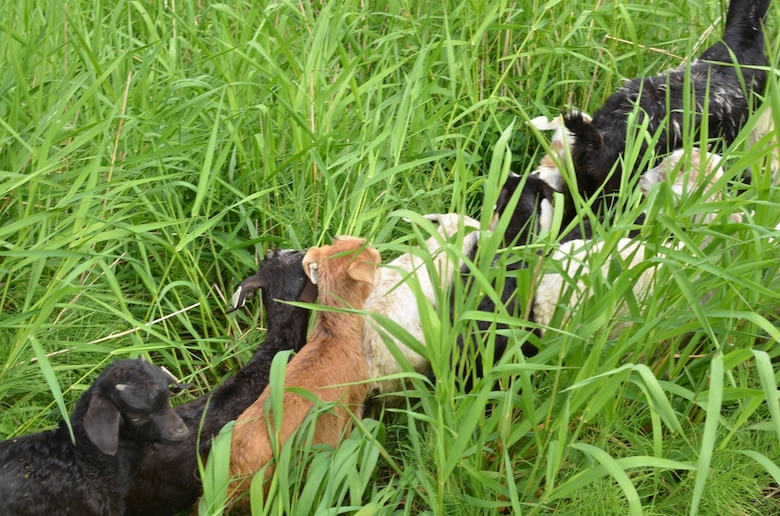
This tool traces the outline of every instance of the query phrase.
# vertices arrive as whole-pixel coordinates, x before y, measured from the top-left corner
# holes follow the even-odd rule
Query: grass
[[[342,233],[368,237],[388,260],[426,235],[399,215],[456,211],[487,219],[506,170],[530,171],[545,150],[524,121],[574,105],[592,113],[625,77],[656,73],[678,65],[717,38],[727,2],[534,1],[508,2],[241,2],[204,3],[80,0],[64,3],[43,1],[0,3],[0,260],[0,436],[9,437],[49,427],[64,415],[100,370],[117,357],[146,356],[196,386],[173,401],[182,402],[231,374],[263,340],[256,311],[224,316],[228,295],[269,248],[317,246]],[[475,297],[458,292],[461,317],[452,323],[429,308],[423,309],[428,351],[439,380],[434,387],[413,374],[406,405],[362,422],[338,450],[290,449],[265,508],[268,513],[443,514],[681,514],[771,514],[780,510],[774,491],[780,483],[780,409],[777,404],[778,310],[778,190],[767,171],[767,160],[778,148],[746,145],[752,118],[739,140],[725,152],[727,180],[749,169],[756,180],[743,194],[709,206],[694,192],[673,210],[664,186],[644,201],[629,182],[616,223],[599,232],[611,250],[642,209],[651,215],[643,233],[659,267],[652,295],[642,303],[628,295],[635,275],[614,263],[608,275],[589,278],[594,294],[565,314],[560,310],[533,360],[511,351],[468,394],[449,373],[449,355],[458,336],[473,325]],[[780,48],[774,41],[780,9],[770,6],[769,56],[776,67]],[[780,113],[778,75],[772,70],[765,104]],[[537,248],[556,246],[554,233],[516,255],[535,260]],[[488,283],[499,273],[478,259],[474,275]],[[721,216],[710,224],[697,223],[694,216],[714,210]],[[515,324],[517,350],[529,333]],[[607,252],[591,256],[594,267],[610,259]],[[500,244],[495,236],[484,245],[486,255]],[[742,213],[742,223],[728,222],[729,213]],[[663,246],[669,237],[680,246],[668,252]],[[444,250],[457,255],[457,243]]]

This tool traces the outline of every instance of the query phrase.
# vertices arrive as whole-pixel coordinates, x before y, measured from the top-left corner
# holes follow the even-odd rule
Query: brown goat
[[[315,405],[311,400],[289,391],[293,387],[305,389],[324,403],[339,403],[334,409],[322,413],[316,421],[312,444],[323,443],[335,447],[350,426],[351,414],[360,419],[362,405],[368,390],[366,360],[362,352],[363,317],[359,314],[339,311],[320,311],[306,345],[289,363],[286,367],[281,428],[274,441],[279,448],[289,439]],[[309,249],[303,260],[304,271],[319,288],[319,303],[328,307],[362,309],[377,280],[380,255],[375,249],[367,248],[364,239],[343,236],[335,239],[332,245]],[[237,480],[229,487],[228,495],[233,503],[230,510],[238,512],[249,512],[249,496],[243,496],[250,486],[252,476],[272,460],[275,451],[268,433],[268,421],[273,421],[273,415],[265,410],[269,398],[270,384],[255,402],[240,415],[233,429],[231,452],[230,475]],[[273,465],[265,469],[266,480],[273,474]]]

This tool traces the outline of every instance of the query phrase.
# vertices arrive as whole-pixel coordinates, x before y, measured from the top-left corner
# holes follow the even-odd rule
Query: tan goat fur
[[[337,403],[336,407],[320,414],[316,422],[312,444],[323,443],[335,447],[351,425],[352,417],[361,418],[361,408],[367,392],[367,370],[362,348],[363,317],[356,313],[327,311],[320,311],[305,346],[288,364],[285,375],[285,387],[281,428],[275,440],[280,448],[301,424],[314,405],[309,399],[288,391],[290,387],[303,388],[325,403]],[[360,238],[342,236],[335,239],[332,245],[310,248],[304,258],[303,265],[306,273],[319,288],[319,304],[330,307],[362,309],[377,280],[380,255],[375,249],[366,247],[366,242]],[[269,394],[270,385],[251,406],[237,419],[232,435],[230,475],[238,480],[230,486],[228,494],[235,502],[230,510],[238,512],[249,512],[249,495],[238,498],[249,488],[252,476],[272,460],[275,454],[267,430],[267,417],[273,419],[271,412],[265,412]],[[272,464],[265,471],[266,480],[273,474]]]

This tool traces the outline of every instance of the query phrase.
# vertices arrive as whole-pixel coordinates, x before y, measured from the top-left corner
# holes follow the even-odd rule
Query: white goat
[[[561,244],[548,260],[558,264],[559,270],[543,274],[537,285],[534,302],[534,321],[544,327],[548,327],[559,304],[574,308],[581,297],[588,295],[589,288],[581,278],[591,274],[591,261],[595,255],[602,253],[605,241],[571,240]],[[645,263],[648,258],[646,245],[643,241],[626,238],[621,238],[615,247],[623,270],[628,271],[638,267],[642,269],[632,286],[633,295],[640,302],[651,293],[655,273],[659,265],[655,264],[648,266]],[[601,274],[605,279],[609,272],[611,261],[617,258],[608,258],[601,267]],[[563,294],[569,289],[569,295],[564,298]],[[576,279],[576,285],[570,287]]]
[[[409,280],[416,281],[428,301],[434,309],[438,308],[436,293],[449,287],[461,265],[450,260],[447,253],[440,250],[442,242],[455,235],[464,228],[475,228],[464,236],[461,251],[468,256],[474,248],[479,237],[479,222],[469,217],[453,214],[432,214],[424,217],[438,224],[439,235],[432,236],[426,242],[427,251],[432,257],[439,281],[435,285],[419,253],[408,253],[398,257],[383,267],[381,277],[365,304],[365,310],[383,315],[394,321],[424,345],[424,338],[418,306]],[[364,324],[363,345],[370,379],[403,372],[402,367],[393,356],[377,331],[368,321]],[[392,339],[416,372],[426,373],[430,366],[428,360],[394,338]],[[369,395],[399,391],[403,384],[398,378],[373,382],[369,387]]]
[[[669,177],[674,175],[674,181],[671,187],[675,197],[675,205],[679,202],[684,195],[701,187],[704,182],[707,186],[703,189],[705,202],[717,202],[723,199],[722,190],[709,188],[723,178],[722,157],[718,154],[706,152],[694,147],[690,153],[683,149],[675,150],[657,166],[644,173],[640,178],[639,187],[643,194],[647,197],[653,185],[666,181]],[[716,219],[716,214],[711,213],[697,220],[703,223],[708,223]],[[731,214],[730,219],[734,222],[741,222],[743,217],[739,214]]]

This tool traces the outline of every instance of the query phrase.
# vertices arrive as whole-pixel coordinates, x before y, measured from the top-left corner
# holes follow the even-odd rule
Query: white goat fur
[[[440,235],[430,237],[426,242],[427,250],[431,254],[440,281],[439,285],[434,284],[422,259],[412,253],[401,255],[383,267],[380,279],[364,305],[364,310],[382,314],[398,324],[424,345],[424,339],[417,302],[409,282],[416,281],[433,309],[438,309],[436,291],[447,288],[453,280],[454,274],[459,270],[460,264],[451,262],[446,252],[440,252],[441,242],[457,234],[460,228],[475,228],[463,238],[462,252],[467,255],[476,245],[479,234],[479,222],[469,217],[455,214],[433,214],[424,217],[437,223]],[[367,363],[370,379],[402,372],[402,367],[395,359],[378,333],[367,319],[363,333],[363,348]],[[429,368],[429,361],[394,338],[393,340],[415,371],[426,372]],[[403,387],[399,378],[370,383],[369,395],[398,391]]]
[[[665,181],[676,172],[672,186],[672,190],[675,196],[676,203],[687,193],[699,188],[701,183],[709,185],[704,190],[704,196],[705,202],[716,202],[722,200],[723,196],[720,190],[710,191],[709,186],[713,184],[722,178],[723,174],[721,165],[722,157],[718,154],[702,151],[698,148],[692,148],[689,154],[683,149],[675,150],[657,166],[649,170],[642,175],[639,182],[640,189],[644,195],[648,195],[653,185]],[[703,217],[699,222],[708,223],[715,219],[716,214],[712,213]],[[741,214],[731,214],[730,219],[735,222],[742,222]]]
[[[679,167],[672,190],[675,195],[675,201],[679,201],[685,193],[691,191],[699,181],[707,181],[713,184],[723,176],[721,165],[722,157],[717,154],[704,152],[697,148],[693,148],[690,154],[689,167],[679,164],[685,156],[684,149],[678,149],[668,156],[661,164],[642,175],[639,182],[640,189],[644,195],[648,195],[653,185],[667,180],[668,176]],[[706,202],[714,202],[722,200],[722,192],[715,191],[706,196]],[[741,213],[733,213],[728,216],[732,222],[740,223],[744,220]],[[715,219],[716,214],[709,214],[701,219],[701,223],[708,223]],[[711,238],[706,238],[702,241],[701,248],[705,247],[711,242]],[[780,222],[773,228],[780,231]],[[777,164],[776,157],[772,157],[775,166]],[[761,117],[763,118],[772,111],[768,111]],[[772,118],[767,117],[769,124]],[[775,172],[773,168],[773,182]]]
[[[535,322],[544,327],[549,326],[558,304],[574,308],[580,298],[589,294],[586,283],[578,279],[591,274],[590,263],[593,255],[601,253],[604,246],[604,241],[574,240],[562,243],[549,259],[560,264],[560,272],[550,272],[543,275],[537,286],[534,307]],[[646,248],[644,242],[627,238],[621,238],[614,249],[620,255],[621,265],[625,273],[646,261]],[[635,298],[640,302],[652,292],[652,284],[658,265],[647,266],[642,264],[643,269],[634,283],[632,288]],[[612,259],[607,259],[601,269],[601,276],[607,277]],[[563,296],[568,290],[570,295]],[[576,286],[571,286],[576,279]],[[626,308],[621,305],[620,310]]]
[[[573,134],[565,129],[563,121],[563,116],[561,115],[551,119],[544,116],[539,116],[527,122],[540,131],[553,131],[550,143],[550,154],[546,154],[540,161],[539,166],[532,173],[536,174],[558,192],[563,192],[565,185],[563,177],[558,166],[566,163],[566,154],[570,150],[575,138]],[[589,122],[592,118],[584,112],[582,114],[584,120]]]

